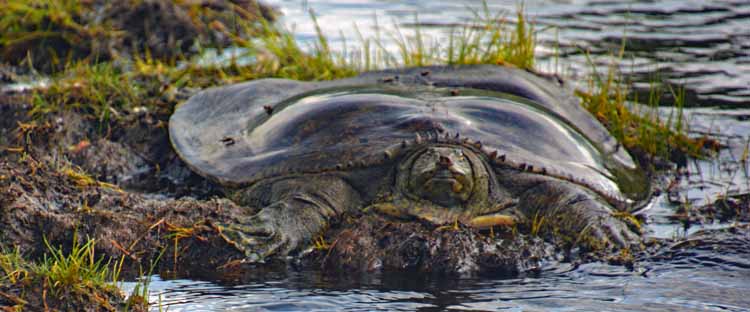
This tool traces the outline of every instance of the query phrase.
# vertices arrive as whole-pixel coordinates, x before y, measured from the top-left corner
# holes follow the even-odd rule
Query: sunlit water
[[[348,310],[353,311],[434,311],[451,310],[498,311],[750,311],[750,231],[744,230],[731,235],[709,236],[705,244],[675,252],[665,247],[654,256],[639,262],[634,269],[597,263],[578,266],[567,263],[547,263],[543,272],[537,276],[508,279],[429,279],[383,275],[336,278],[317,272],[290,270],[246,284],[229,286],[202,281],[154,279],[151,284],[151,302],[170,311],[223,311],[227,310],[312,311]],[[684,180],[678,200],[702,205],[724,194],[740,194],[749,192],[748,167],[741,161],[748,142],[750,112],[743,108],[750,103],[750,1],[609,1],[561,0],[534,1],[526,0],[525,12],[535,22],[540,45],[537,52],[543,57],[538,67],[544,71],[561,72],[572,81],[586,76],[591,69],[583,51],[590,51],[596,64],[606,66],[611,59],[608,55],[619,48],[625,36],[628,53],[618,64],[639,87],[647,86],[656,72],[666,81],[687,86],[689,102],[703,107],[688,111],[693,134],[722,133],[721,141],[730,147],[720,153],[721,162],[689,161],[690,178]],[[449,32],[452,25],[463,24],[472,19],[471,8],[481,8],[480,1],[445,2],[423,1],[287,1],[275,0],[266,2],[278,7],[284,15],[282,22],[295,31],[300,42],[312,42],[316,35],[307,11],[313,8],[323,32],[331,38],[334,48],[342,49],[345,41],[350,52],[357,44],[357,29],[366,37],[392,32],[397,23],[408,36],[416,14],[425,34],[438,42]],[[728,224],[713,223],[685,228],[670,219],[674,211],[665,193],[655,200],[646,212],[649,220],[649,237],[664,239],[683,239],[697,235],[703,230],[727,228]],[[513,22],[517,1],[490,1],[490,12],[502,11]],[[707,106],[729,106],[733,110],[721,111]],[[395,46],[386,39],[384,45],[392,50]],[[124,288],[128,292],[134,284],[125,282]]]

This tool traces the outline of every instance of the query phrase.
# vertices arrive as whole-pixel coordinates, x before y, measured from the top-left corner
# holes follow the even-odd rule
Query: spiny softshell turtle
[[[177,108],[169,123],[171,141],[179,156],[196,172],[227,187],[234,201],[257,210],[239,223],[223,225],[223,235],[253,259],[287,254],[303,247],[345,212],[364,209],[441,224],[459,222],[478,227],[529,224],[543,220],[549,230],[577,239],[583,244],[603,246],[628,246],[639,238],[615,212],[631,211],[649,195],[649,183],[628,154],[597,120],[581,108],[575,95],[559,81],[518,69],[488,65],[453,67],[426,67],[365,73],[358,77],[324,82],[305,82],[282,79],[265,79],[205,90]]]

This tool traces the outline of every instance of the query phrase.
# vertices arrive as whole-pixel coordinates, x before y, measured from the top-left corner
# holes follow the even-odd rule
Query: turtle
[[[190,169],[222,186],[233,201],[248,208],[248,213],[230,224],[219,224],[221,235],[251,261],[290,256],[306,249],[314,238],[350,212],[380,213],[397,220],[425,222],[434,225],[459,224],[478,228],[503,227],[529,228],[542,223],[554,234],[586,247],[629,248],[640,243],[639,230],[623,216],[641,207],[649,198],[651,182],[629,153],[599,121],[582,108],[570,85],[555,77],[509,67],[493,65],[435,66],[381,70],[339,80],[306,82],[286,79],[262,79],[203,90],[176,108],[169,121],[169,134],[174,150]]]

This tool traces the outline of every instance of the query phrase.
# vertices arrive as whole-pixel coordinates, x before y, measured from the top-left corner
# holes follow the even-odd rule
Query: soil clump
[[[192,1],[144,0],[110,1],[95,0],[91,1],[37,1],[33,2],[11,1],[0,6],[5,15],[0,43],[0,54],[3,60],[12,65],[23,65],[47,72],[63,69],[70,62],[80,60],[101,62],[125,56],[145,53],[157,59],[168,60],[186,57],[199,52],[200,48],[224,47],[232,43],[231,34],[241,34],[248,38],[253,36],[250,25],[259,19],[274,20],[276,13],[272,9],[253,0],[196,0]]]

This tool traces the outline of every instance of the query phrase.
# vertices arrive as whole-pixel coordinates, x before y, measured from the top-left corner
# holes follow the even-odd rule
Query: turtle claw
[[[277,223],[272,222],[273,219],[268,219],[262,212],[241,221],[237,224],[220,225],[221,237],[228,243],[238,250],[244,253],[246,257],[246,261],[253,263],[262,262],[269,257],[275,255],[281,250],[290,250],[287,246],[290,240],[283,232]]]
[[[579,237],[579,241],[591,250],[606,250],[629,249],[637,248],[640,244],[640,236],[632,231],[625,222],[613,217],[606,217],[591,223],[587,229],[583,231]]]

